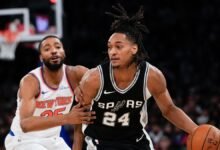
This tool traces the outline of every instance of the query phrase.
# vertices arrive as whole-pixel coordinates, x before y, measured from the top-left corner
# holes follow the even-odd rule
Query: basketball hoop
[[[9,60],[14,60],[15,56],[15,52],[19,39],[19,32],[11,32],[10,30],[6,30],[2,32],[0,32],[0,59]]]

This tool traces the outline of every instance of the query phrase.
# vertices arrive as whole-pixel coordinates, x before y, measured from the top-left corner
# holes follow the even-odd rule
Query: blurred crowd
[[[120,1],[130,12],[135,12],[140,4],[143,4],[145,9],[145,22],[150,30],[150,34],[146,35],[144,44],[150,56],[149,62],[161,69],[167,80],[167,85],[175,104],[184,110],[196,123],[201,124],[208,123],[220,128],[220,122],[219,118],[220,112],[220,68],[219,53],[217,52],[220,48],[219,40],[220,32],[220,26],[217,20],[220,20],[220,1],[216,0],[207,0],[193,1],[179,0],[178,2],[174,0],[150,0],[146,1]],[[119,1],[100,1],[96,0],[90,1],[75,1],[65,0],[63,5],[64,9],[64,34],[63,41],[66,49],[67,57],[66,63],[72,65],[80,64],[91,68],[99,64],[106,57],[106,44],[109,34],[109,27],[111,22],[111,18],[106,16],[104,12],[110,10],[112,5]],[[39,61],[37,51],[20,43],[16,51],[16,57],[14,61],[8,61],[0,60],[0,103],[1,101],[0,110],[0,138],[3,139],[8,132],[16,106],[16,96],[20,78],[32,69],[39,65]],[[187,137],[187,134],[176,128],[166,120],[162,116],[152,97],[148,102],[149,122],[147,128],[157,150],[184,150]],[[3,140],[1,140],[0,149],[3,147]]]

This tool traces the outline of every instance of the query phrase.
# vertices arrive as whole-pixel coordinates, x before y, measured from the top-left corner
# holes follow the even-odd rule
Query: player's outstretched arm
[[[36,107],[35,98],[36,96],[39,92],[39,84],[37,80],[34,76],[30,75],[26,75],[21,81],[19,91],[18,93],[21,101],[19,108],[20,112],[20,124],[23,131],[23,132],[27,132],[32,131],[41,130],[61,125],[67,124],[71,124],[90,123],[88,120],[89,117],[91,121],[94,117],[93,114],[95,113],[93,112],[86,112],[88,108],[79,106],[75,107],[74,106],[69,114],[55,116],[43,117],[37,116],[33,116],[34,111]]]
[[[150,92],[156,101],[156,102],[164,117],[167,119],[177,127],[183,130],[188,133],[192,133],[194,130],[194,129],[198,127],[183,111],[174,104],[170,95],[167,88],[166,81],[164,76],[160,70],[153,66],[150,66],[150,68],[148,78],[148,82],[147,84]]]

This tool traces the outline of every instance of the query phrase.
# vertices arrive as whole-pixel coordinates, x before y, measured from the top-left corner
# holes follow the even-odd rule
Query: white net
[[[1,42],[0,45],[0,59],[5,60],[14,60],[15,58],[15,51],[18,43],[16,42],[9,43],[7,42]]]
[[[17,46],[17,45],[19,41],[19,37],[21,37],[17,34],[9,33],[11,34],[0,35],[0,59],[5,60],[14,60],[15,58],[15,53]]]

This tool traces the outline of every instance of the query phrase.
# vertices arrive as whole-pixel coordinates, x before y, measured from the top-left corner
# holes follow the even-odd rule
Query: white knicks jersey
[[[72,89],[68,81],[68,79],[66,73],[66,65],[63,65],[63,76],[58,88],[56,89],[52,88],[47,85],[43,76],[43,68],[39,67],[33,70],[28,74],[30,74],[34,76],[38,79],[40,87],[40,92],[38,96],[36,98],[36,107],[33,116],[39,116],[44,117],[55,116],[59,115],[66,114],[70,111],[74,98],[73,90]],[[47,129],[38,131],[34,131],[25,133],[22,130],[20,126],[20,120],[19,111],[20,99],[18,95],[17,102],[17,107],[16,114],[15,118],[14,118],[11,126],[11,130],[14,134],[16,136],[29,137],[27,138],[34,137],[47,137],[60,136],[61,126],[54,127]]]

